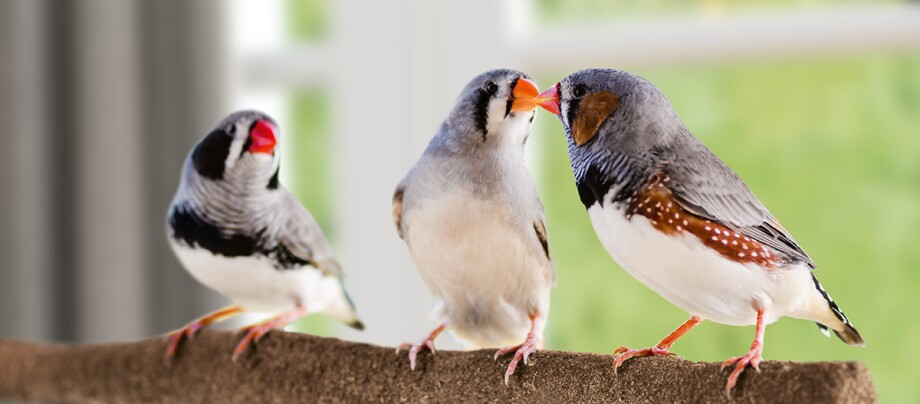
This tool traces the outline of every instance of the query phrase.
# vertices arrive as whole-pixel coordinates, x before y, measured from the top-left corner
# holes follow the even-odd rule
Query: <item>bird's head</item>
[[[217,181],[221,180],[233,182],[243,186],[277,187],[277,180],[280,158],[278,147],[280,133],[277,125],[273,119],[262,112],[251,110],[245,110],[232,113],[219,121],[208,135],[197,144],[190,157],[194,169],[200,176]]]
[[[611,69],[587,69],[571,74],[539,95],[542,107],[559,118],[565,129],[571,151],[582,148],[601,147],[615,148],[627,152],[643,152],[666,144],[671,141],[685,129],[665,96],[655,85],[643,78],[623,71]]]
[[[507,69],[496,69],[481,74],[470,81],[459,96],[446,122],[451,132],[461,142],[479,144],[486,142],[497,143],[513,142],[517,144],[523,144],[530,130],[537,105],[539,90],[535,83],[525,73]]]

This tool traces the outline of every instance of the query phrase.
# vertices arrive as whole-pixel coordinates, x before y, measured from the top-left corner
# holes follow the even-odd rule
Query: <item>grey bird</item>
[[[669,348],[677,339],[704,319],[735,326],[756,325],[755,339],[747,355],[729,359],[722,367],[735,365],[725,387],[728,395],[746,366],[757,368],[761,361],[765,326],[784,316],[814,321],[827,336],[829,328],[848,345],[864,345],[863,339],[812,273],[815,263],[731,169],[690,133],[673,109],[665,95],[649,81],[621,70],[590,69],[573,73],[540,95],[543,107],[557,115],[565,128],[570,158],[578,191],[597,235],[611,256],[636,279],[691,314],[691,318],[654,347],[638,350],[621,347],[615,351],[615,369],[632,356],[671,355]]]
[[[525,74],[512,70],[492,70],[475,77],[463,90],[451,111],[421,157],[397,187],[393,200],[394,219],[399,236],[406,242],[416,269],[437,301],[432,316],[440,323],[420,344],[402,344],[408,348],[411,368],[415,368],[417,354],[424,349],[434,350],[434,339],[446,329],[471,348],[507,347],[498,351],[495,357],[512,352],[516,353],[504,373],[506,384],[521,359],[526,364],[530,354],[542,346],[544,328],[549,308],[549,292],[555,281],[542,204],[524,160],[524,146],[532,126],[539,90]]]
[[[201,317],[168,335],[167,364],[174,358],[182,341],[193,337],[200,328],[245,311],[281,313],[267,321],[244,328],[245,334],[231,356],[235,360],[253,343],[257,342],[271,329],[278,329],[309,313],[325,313],[357,329],[363,329],[342,281],[342,271],[318,224],[302,204],[279,183],[280,155],[277,146],[280,134],[277,124],[268,116],[258,111],[238,111],[224,118],[196,145],[186,160],[179,185],[167,215],[167,238],[174,252],[187,271],[202,284],[235,300],[235,304]]]

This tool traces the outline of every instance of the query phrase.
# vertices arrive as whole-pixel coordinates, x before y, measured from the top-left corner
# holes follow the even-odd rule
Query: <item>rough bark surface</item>
[[[171,367],[163,364],[164,343],[160,340],[85,346],[49,345],[0,340],[0,399],[52,402],[420,402],[588,402],[669,403],[692,402],[861,403],[877,401],[869,371],[861,363],[821,362],[817,363],[763,362],[761,372],[745,371],[730,400],[722,394],[728,371],[719,371],[720,363],[693,363],[673,357],[640,358],[629,361],[615,374],[611,368],[612,358],[606,355],[540,350],[532,356],[530,366],[520,366],[507,387],[501,380],[508,357],[492,361],[493,351],[421,353],[417,369],[411,372],[405,352],[397,356],[391,348],[298,334],[271,331],[255,349],[234,363],[229,356],[239,337],[227,332],[206,331],[186,344]]]

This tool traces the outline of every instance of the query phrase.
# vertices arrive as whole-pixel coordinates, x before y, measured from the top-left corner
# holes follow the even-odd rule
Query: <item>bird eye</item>
[[[572,96],[577,99],[583,98],[587,93],[587,89],[586,87],[582,85],[577,85],[579,86],[574,87],[572,91]]]
[[[483,84],[482,89],[484,91],[488,94],[494,94],[497,92],[498,88],[497,84],[490,80],[488,81],[487,81]]]

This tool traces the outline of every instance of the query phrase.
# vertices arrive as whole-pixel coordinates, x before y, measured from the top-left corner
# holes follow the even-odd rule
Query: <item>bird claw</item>
[[[728,379],[725,390],[725,394],[730,397],[731,391],[736,384],[740,375],[746,367],[750,366],[759,372],[760,371],[759,366],[762,360],[762,348],[759,346],[755,346],[746,354],[742,356],[730,358],[724,362],[721,367],[724,371],[725,367],[734,366],[734,368]]]
[[[244,333],[246,334],[240,341],[234,350],[231,360],[236,362],[243,353],[245,353],[249,346],[257,344],[274,326],[269,322],[259,324],[241,328],[237,333],[239,334]]]
[[[426,349],[430,351],[433,355],[436,351],[433,339],[425,339],[417,344],[403,343],[396,347],[396,353],[399,354],[402,349],[408,349],[408,355],[410,362],[410,369],[415,370],[418,353]]]
[[[201,321],[196,320],[179,329],[169,333],[164,336],[164,342],[167,342],[167,348],[163,364],[170,365],[177,354],[179,347],[184,339],[193,339],[197,333],[202,327]]]
[[[516,346],[501,349],[495,353],[494,360],[501,356],[511,352],[515,352],[515,354],[508,366],[504,375],[504,381],[507,387],[509,383],[510,378],[514,373],[519,362],[523,361],[525,365],[529,365],[529,356],[537,350],[537,343],[535,338],[530,337],[521,344]]]
[[[493,357],[493,361],[497,361],[499,357],[509,353],[517,351],[517,350],[524,344],[516,346],[508,347],[500,349],[495,353]]]
[[[401,351],[403,349],[408,349],[412,347],[412,344],[408,343],[402,343],[398,345],[397,345],[395,349],[395,354],[397,354],[398,355]]]
[[[669,349],[661,348],[656,346],[637,350],[635,349],[631,349],[625,346],[622,346],[614,350],[614,363],[613,365],[614,373],[617,373],[618,368],[627,360],[634,357],[655,356],[677,356],[673,353],[668,350]]]

